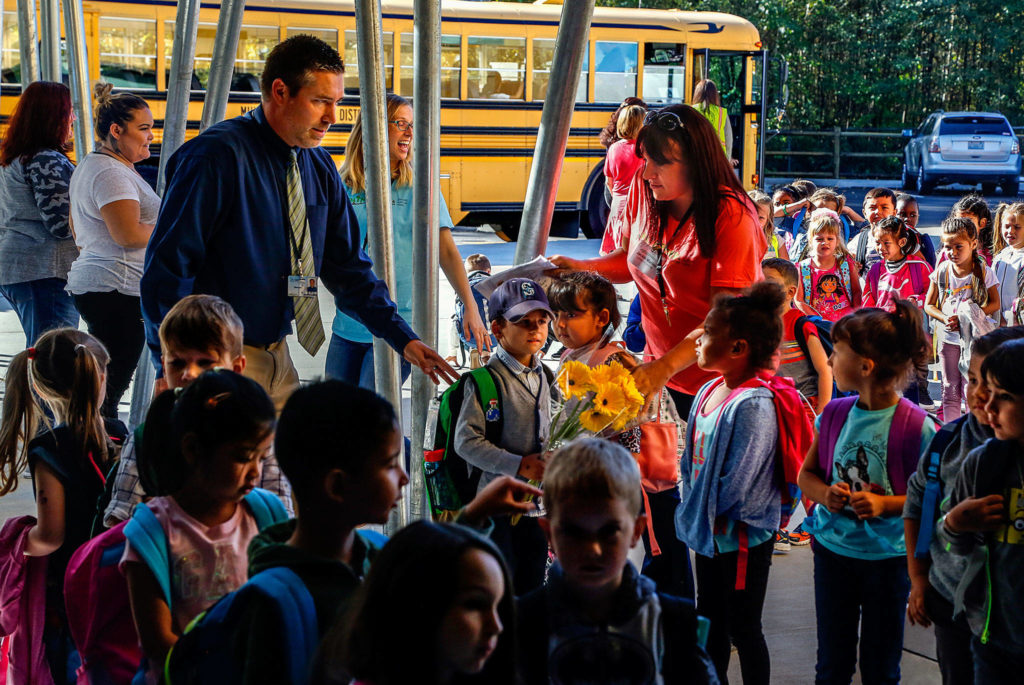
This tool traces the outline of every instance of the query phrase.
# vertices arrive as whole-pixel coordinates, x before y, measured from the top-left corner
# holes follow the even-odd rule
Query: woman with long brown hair
[[[19,100],[0,148],[0,215],[0,292],[14,307],[26,336],[26,347],[34,343],[45,330],[67,326],[78,327],[79,315],[72,298],[65,290],[69,270],[78,253],[69,225],[69,185],[74,166],[66,154],[71,150],[72,114],[69,88],[60,83],[37,81],[28,86]]]
[[[622,224],[622,248],[595,260],[577,260],[555,255],[551,260],[562,269],[597,271],[615,283],[635,282],[638,288],[646,343],[644,362],[633,372],[639,389],[647,398],[655,398],[664,387],[675,401],[680,417],[688,417],[696,393],[713,375],[696,367],[696,342],[715,296],[722,292],[736,292],[761,279],[760,260],[768,246],[754,206],[737,179],[714,128],[700,112],[689,105],[673,105],[648,113],[635,145],[644,162],[643,172],[635,177],[628,196]],[[662,554],[645,564],[645,573],[656,581],[661,591],[693,598],[693,585],[686,546],[679,544],[662,544]],[[656,539],[675,540],[674,513],[680,497],[676,487],[649,497]]]

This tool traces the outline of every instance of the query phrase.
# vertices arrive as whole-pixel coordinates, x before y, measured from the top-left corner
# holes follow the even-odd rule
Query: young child
[[[980,195],[972,193],[961,198],[952,208],[950,216],[954,218],[964,218],[973,222],[976,228],[979,244],[978,250],[979,254],[985,261],[986,265],[992,265],[993,255],[991,248],[993,241],[992,214],[987,201]]]
[[[936,257],[935,248],[930,237],[918,231],[917,226],[919,222],[920,212],[917,199],[908,194],[899,194],[896,199],[896,215],[904,221],[909,231],[917,238],[918,246],[912,254],[920,254],[933,269],[936,265]]]
[[[545,485],[545,501],[549,514],[540,522],[557,557],[544,587],[522,597],[517,604],[519,658],[522,680],[526,685],[546,685],[551,682],[621,682],[704,683],[717,682],[711,663],[697,639],[697,618],[692,602],[659,592],[651,580],[639,574],[627,558],[645,528],[645,518],[641,513],[641,476],[634,458],[621,446],[605,440],[584,437],[553,453]]]
[[[63,592],[65,570],[74,551],[94,535],[93,526],[98,517],[97,505],[104,493],[106,479],[127,432],[122,423],[101,417],[108,353],[101,343],[90,335],[69,327],[45,332],[33,346],[14,355],[7,372],[2,423],[0,427],[0,496],[14,491],[26,466],[31,470],[38,523],[28,531],[24,554],[35,557],[46,557],[46,614],[43,640],[46,661],[55,683],[68,683],[69,659],[73,653]],[[33,392],[46,404],[57,426],[36,433],[42,417]]]
[[[571,360],[580,361],[592,367],[616,361],[631,369],[636,363],[631,355],[608,340],[620,322],[615,288],[607,279],[593,272],[571,272],[555,281],[548,291],[549,301],[556,315],[555,330],[561,343],[569,350],[561,357],[561,364]],[[650,508],[647,512],[660,553],[654,556],[649,531],[645,529],[643,539],[645,554],[642,572],[657,583],[659,591],[682,597],[694,597],[688,550],[675,535],[674,513],[679,503],[678,487],[672,487],[658,492],[649,491],[646,498]],[[637,452],[641,449],[639,429],[617,436],[621,443]]]
[[[274,451],[293,488],[298,507],[298,518],[266,528],[249,545],[249,577],[276,567],[288,568],[296,574],[311,594],[322,636],[348,604],[381,551],[381,538],[356,529],[361,526],[385,524],[409,479],[403,467],[401,430],[391,404],[375,393],[331,379],[298,389],[289,399],[278,421]],[[250,603],[242,607],[232,645],[234,662],[239,664],[239,682],[248,685],[291,682],[281,640],[279,610],[271,603],[250,595]],[[540,495],[540,491],[525,483],[506,477],[494,482],[462,511],[457,522],[474,527],[482,525],[493,513],[524,512],[534,509],[534,504],[514,499],[525,493]],[[176,652],[171,653],[171,664],[176,665]],[[336,448],[343,439],[346,449]]]
[[[246,579],[246,548],[258,531],[257,519],[245,498],[258,484],[262,461],[272,453],[275,408],[264,390],[255,382],[233,372],[216,370],[204,373],[183,392],[167,391],[156,398],[148,411],[143,441],[152,447],[144,456],[152,463],[156,496],[138,508],[147,508],[165,531],[168,569],[154,569],[140,553],[139,510],[124,530],[128,542],[120,565],[127,580],[133,616],[143,651],[148,660],[147,681],[157,683],[166,655],[192,619],[225,594],[238,588]]]
[[[456,423],[454,445],[457,452],[470,466],[480,470],[478,492],[502,474],[539,482],[543,480],[545,464],[541,454],[550,429],[551,385],[538,355],[547,338],[549,322],[554,318],[546,296],[539,284],[528,279],[510,279],[498,287],[489,298],[488,309],[492,332],[499,342],[486,366],[490,370],[501,399],[502,433],[498,444],[487,440],[485,426],[493,407],[481,407],[473,383],[467,383],[461,411]],[[547,543],[535,516],[524,516],[513,526],[508,518],[497,518],[492,537],[511,567],[516,588],[526,593],[542,584],[547,556]]]
[[[455,312],[453,316],[453,346],[460,345],[465,349],[469,349],[470,361],[470,368],[479,368],[489,357],[489,352],[496,343],[492,335],[484,344],[482,353],[477,348],[476,341],[471,332],[464,326],[464,303],[457,297]],[[486,300],[480,293],[475,290],[475,286],[491,275],[491,263],[486,255],[478,253],[469,256],[465,259],[464,266],[467,272],[469,285],[473,290],[474,298],[482,319],[486,320]],[[450,361],[456,361],[453,356]]]
[[[942,224],[943,253],[945,258],[931,275],[925,310],[928,315],[938,323],[935,334],[941,347],[942,371],[942,402],[943,420],[950,421],[961,416],[965,380],[959,366],[964,344],[960,331],[958,312],[964,306],[973,302],[987,315],[991,315],[999,309],[998,281],[993,271],[984,262],[978,253],[978,236],[975,224],[966,218],[948,218]]]
[[[776,455],[780,447],[779,422],[772,390],[754,383],[769,368],[782,340],[782,310],[787,296],[777,283],[761,281],[739,296],[719,296],[705,320],[703,334],[697,342],[696,355],[699,368],[722,375],[706,384],[696,396],[687,421],[686,445],[681,467],[683,485],[682,502],[676,513],[677,535],[695,552],[698,612],[710,620],[708,650],[720,680],[726,682],[731,645],[738,649],[744,684],[770,683],[770,657],[760,624],[776,530],[780,529],[781,497]],[[801,411],[797,420],[807,421]]]
[[[999,685],[1019,682],[1024,662],[1024,615],[1020,610],[1020,599],[1024,594],[1024,536],[1020,522],[1024,519],[1024,377],[1021,360],[1024,355],[1024,341],[1015,340],[1002,344],[987,357],[982,365],[982,372],[989,390],[986,414],[995,436],[967,456],[952,488],[949,511],[937,526],[937,533],[953,552],[967,557],[967,569],[961,582],[962,605],[972,632],[971,650],[974,658],[974,682]]]
[[[246,361],[243,351],[243,324],[231,306],[219,297],[199,294],[185,297],[170,309],[159,329],[164,377],[169,389],[185,388],[203,372],[215,368],[228,369],[242,374]],[[140,477],[137,457],[140,437],[144,428],[140,426],[127,440],[121,453],[111,499],[104,516],[104,525],[109,528],[129,519],[135,506],[145,498],[148,473]],[[260,485],[266,489],[276,489],[269,480]],[[283,503],[290,511],[291,497],[282,498]]]
[[[779,257],[789,260],[789,255],[785,239],[776,231],[773,219],[773,204],[770,196],[759,190],[752,190],[747,193],[754,203],[758,218],[767,239],[768,246],[764,259]]]
[[[1015,301],[1024,294],[1024,203],[1016,202],[1005,207],[1001,213],[994,239],[993,250],[996,255],[993,260],[992,268],[999,283],[999,320],[1010,324]]]
[[[793,240],[801,231],[805,216],[811,206],[809,201],[800,189],[788,185],[777,188],[773,193],[772,200],[774,208],[773,217],[782,219],[779,225],[779,230]]]
[[[964,615],[953,619],[956,589],[967,568],[966,559],[949,551],[933,531],[928,540],[918,541],[924,522],[932,532],[938,517],[949,511],[948,496],[969,452],[993,436],[985,408],[990,393],[981,373],[982,362],[1002,343],[1024,337],[1024,327],[999,328],[974,341],[968,374],[967,397],[968,413],[944,426],[936,435],[909,482],[903,516],[911,588],[907,611],[909,622],[927,627],[934,624],[937,655],[944,685],[970,685],[974,684],[973,661],[970,649],[971,632]],[[924,511],[928,482],[936,482],[939,489],[932,509]],[[935,461],[938,454],[938,471],[933,475],[928,475]],[[917,554],[917,547],[927,548],[927,554]]]
[[[883,219],[895,213],[896,195],[892,190],[882,187],[878,187],[870,190],[865,196],[863,203],[863,213],[866,218],[867,223],[861,226],[859,232],[849,243],[849,249],[856,261],[859,274],[863,275],[880,258],[875,247],[871,229]]]
[[[818,639],[816,682],[851,682],[857,663],[858,622],[860,626],[860,672],[864,682],[899,682],[907,594],[909,590],[902,520],[907,481],[934,434],[935,426],[923,411],[898,394],[928,352],[920,309],[901,299],[892,313],[877,309],[862,309],[836,323],[832,330],[834,350],[830,360],[838,389],[859,395],[832,401],[818,418],[818,432],[800,473],[799,484],[803,494],[818,504],[805,527],[814,537],[814,581]]]
[[[833,322],[861,306],[861,287],[842,237],[842,229],[838,216],[833,211],[821,209],[813,212],[808,233],[811,246],[811,256],[799,263],[801,283],[796,295],[797,300],[811,306],[824,318]]]
[[[807,314],[798,307],[799,303],[796,299],[799,281],[798,269],[793,263],[783,259],[770,259],[762,262],[762,268],[765,278],[775,282],[784,288],[788,302],[783,314],[783,333],[780,364],[776,373],[780,376],[792,378],[796,387],[806,398],[812,411],[811,420],[831,400],[833,385],[832,370],[828,363],[828,356],[821,342],[815,325],[805,320],[802,325],[802,336],[806,343],[808,355],[804,353],[797,339],[796,330],[797,322]]]
[[[869,268],[864,279],[864,306],[880,308],[890,312],[894,312],[896,299],[906,299],[923,308],[929,284],[929,279],[932,269],[917,251],[918,239],[909,229],[903,220],[896,216],[890,216],[879,222],[872,231],[877,250],[882,259]]]
[[[507,566],[493,543],[468,529],[455,525],[418,521],[397,532],[381,551],[349,611],[327,637],[311,682],[329,685],[405,685],[411,683],[431,685],[474,684],[512,685],[518,682],[516,671],[514,592]]]

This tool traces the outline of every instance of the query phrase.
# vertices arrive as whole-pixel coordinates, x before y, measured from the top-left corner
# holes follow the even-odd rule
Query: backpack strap
[[[503,413],[500,394],[495,382],[493,374],[487,365],[479,368],[472,370],[468,373],[474,382],[477,397],[485,417],[485,438],[490,442],[495,443],[499,442],[503,426]],[[497,417],[492,420],[488,415],[488,408],[492,406],[493,401],[497,410]]]
[[[866,279],[871,295],[876,301],[878,297],[878,286],[881,274],[882,262],[881,260],[874,263],[869,269],[866,275]]]
[[[282,503],[278,497],[267,490],[256,488],[245,496],[244,500],[249,507],[260,531],[274,524],[288,520],[288,515]]]
[[[894,495],[906,495],[907,483],[910,475],[916,467],[919,460],[921,438],[926,412],[918,406],[905,398],[901,398],[897,405],[889,431],[888,444],[887,470]],[[894,445],[898,446],[898,452],[891,449]]]
[[[926,483],[922,497],[920,527],[914,554],[916,558],[926,558],[929,554],[929,549],[939,511],[939,506],[942,496],[942,483],[940,479],[940,472],[942,456],[959,433],[967,415],[943,425],[932,439],[925,460]]]
[[[804,296],[804,302],[810,305],[812,293],[812,275],[809,261],[805,260],[800,262],[801,278]]]
[[[936,282],[938,287],[937,302],[936,307],[941,309],[945,299],[948,294],[949,280],[949,273],[952,267],[952,263],[948,260],[937,268]]]
[[[824,481],[827,485],[830,481],[834,460],[834,454],[840,432],[849,414],[857,400],[857,395],[834,400],[827,404],[821,414],[818,449],[819,466],[825,476]]]
[[[258,573],[249,580],[247,584],[273,602],[279,613],[281,633],[287,647],[284,651],[291,683],[307,682],[309,666],[320,639],[315,605],[309,590],[299,576],[289,568],[277,566]]]
[[[172,607],[170,584],[170,562],[169,545],[166,533],[159,521],[146,503],[140,503],[134,510],[133,515],[124,528],[124,533],[128,542],[149,568],[160,586],[169,609]]]
[[[923,266],[924,262],[920,262],[916,261],[910,262],[910,281],[915,294],[924,295],[922,290],[926,290],[926,281],[922,280],[923,276]]]
[[[858,243],[856,253],[856,260],[859,264],[862,271],[866,264],[868,246],[868,241],[870,238],[870,224],[862,228],[858,236]]]
[[[839,264],[840,279],[851,305],[853,302],[852,277],[847,255],[843,254],[838,258]]]
[[[804,326],[809,320],[806,315],[800,315],[794,323],[794,337],[799,347],[805,358],[809,361],[811,360],[808,344],[804,330]]]

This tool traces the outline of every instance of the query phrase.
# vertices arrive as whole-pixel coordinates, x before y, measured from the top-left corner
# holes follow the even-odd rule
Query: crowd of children
[[[849,683],[858,667],[864,683],[899,682],[904,620],[934,626],[943,683],[1014,683],[1023,667],[1024,465],[1024,327],[1019,324],[1024,273],[1024,204],[1001,206],[993,218],[983,202],[967,197],[943,224],[939,262],[917,229],[917,202],[882,188],[867,193],[862,220],[837,193],[802,182],[751,198],[769,238],[761,283],[715,299],[696,346],[696,364],[715,375],[680,418],[668,397],[646,398],[655,423],[679,426],[671,444],[655,443],[642,423],[610,438],[581,438],[553,449],[547,443],[567,364],[636,366],[638,360],[613,338],[622,323],[615,288],[590,271],[559,275],[547,289],[529,279],[508,279],[485,302],[494,353],[449,395],[451,453],[446,467],[464,486],[449,523],[413,522],[389,540],[365,527],[385,523],[409,483],[400,424],[384,398],[338,381],[315,382],[295,392],[279,414],[262,387],[244,377],[239,317],[218,297],[192,295],[171,309],[159,330],[168,389],[156,397],[135,434],[100,415],[108,354],[97,340],[72,328],[49,331],[10,363],[0,434],[0,495],[13,490],[26,466],[33,474],[37,516],[9,520],[0,532],[0,625],[7,634],[0,655],[12,683],[127,682],[111,674],[131,672],[134,683],[561,683],[726,683],[732,645],[745,683],[771,683],[771,658],[761,625],[772,555],[783,544],[812,544],[817,632],[816,683]],[[937,350],[943,371],[941,422],[918,405],[920,373]],[[677,483],[651,478],[650,449],[667,449],[678,466]],[[540,359],[550,328],[566,349],[555,373]],[[274,492],[259,488],[264,464],[277,463],[289,488]],[[801,531],[784,532],[801,492],[808,512]],[[646,557],[638,570],[627,555],[642,539]],[[642,349],[642,329],[628,336]]]

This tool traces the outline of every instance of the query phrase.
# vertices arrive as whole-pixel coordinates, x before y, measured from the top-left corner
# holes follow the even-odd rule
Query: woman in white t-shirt
[[[157,219],[160,203],[159,197],[135,169],[134,165],[150,156],[149,145],[152,140],[153,116],[145,100],[131,93],[111,94],[111,84],[99,83],[96,88],[95,128],[98,141],[95,151],[85,156],[73,173],[70,184],[72,230],[80,252],[69,273],[67,289],[72,295],[90,333],[106,346],[110,355],[107,377],[107,391],[102,410],[105,416],[116,418],[118,403],[129,384],[145,342],[139,295],[139,288],[146,247]]]

